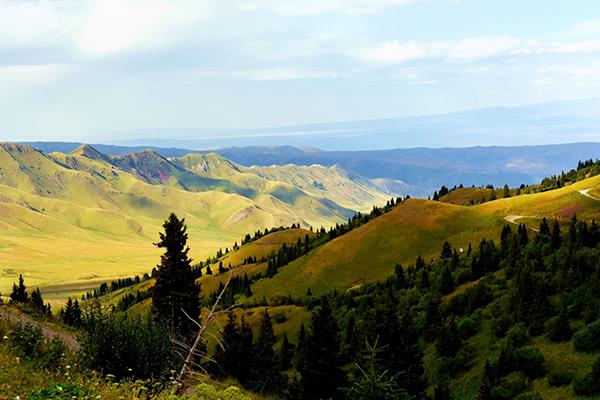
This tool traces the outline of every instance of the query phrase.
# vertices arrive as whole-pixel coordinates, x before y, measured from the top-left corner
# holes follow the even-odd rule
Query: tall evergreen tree
[[[188,236],[184,218],[180,220],[173,212],[163,226],[164,232],[160,233],[160,242],[156,243],[156,246],[165,250],[161,258],[161,263],[157,266],[156,281],[152,294],[153,311],[156,316],[167,324],[171,333],[185,337],[191,337],[194,333],[196,325],[188,317],[195,319],[199,316],[199,288],[195,282],[195,277],[191,265],[191,260],[188,256],[189,248],[187,244]]]
[[[325,296],[321,301],[320,305],[313,310],[311,322],[311,332],[306,341],[307,352],[304,366],[301,371],[304,392],[307,399],[341,399],[339,389],[343,384],[344,380],[339,361],[339,338],[338,327],[328,300]]]
[[[294,356],[294,347],[289,341],[287,334],[285,334],[282,340],[282,344],[279,353],[279,367],[280,371],[286,371],[290,369],[292,365],[292,361]]]
[[[450,269],[448,266],[445,266],[442,271],[440,278],[440,290],[441,294],[446,295],[452,293],[454,290],[454,283]]]
[[[272,393],[278,390],[281,386],[282,382],[278,367],[277,361],[273,347],[275,343],[275,336],[273,330],[272,321],[266,309],[261,317],[260,329],[256,344],[254,345],[252,373],[252,388],[259,393]]]
[[[25,304],[28,300],[28,296],[27,289],[24,283],[24,279],[21,273],[19,276],[19,281],[18,285],[13,284],[12,292],[10,296],[11,302]]]
[[[303,323],[301,323],[298,340],[295,350],[294,358],[293,363],[296,370],[300,371],[304,370],[306,361],[306,353],[307,349],[306,338],[306,331]]]

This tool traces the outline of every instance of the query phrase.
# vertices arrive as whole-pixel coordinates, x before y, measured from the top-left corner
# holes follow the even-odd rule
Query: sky
[[[0,140],[65,140],[94,141],[128,139],[154,129],[181,129],[181,135],[190,135],[190,129],[203,128],[192,135],[214,135],[210,129],[225,128],[242,129],[433,114],[492,106],[508,106],[557,100],[600,97],[600,3],[596,0],[231,0],[35,0],[0,0]]]

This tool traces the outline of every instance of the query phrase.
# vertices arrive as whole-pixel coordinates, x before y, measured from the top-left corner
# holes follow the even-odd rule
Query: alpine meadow
[[[600,26],[600,3],[593,1],[355,0],[0,0],[0,400],[600,400]]]

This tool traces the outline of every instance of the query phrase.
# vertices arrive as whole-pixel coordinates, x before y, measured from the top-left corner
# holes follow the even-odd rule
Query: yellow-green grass
[[[237,251],[233,251],[222,257],[219,261],[222,261],[224,266],[230,265],[234,267],[241,265],[248,257],[255,257],[259,259],[272,253],[276,253],[284,243],[291,244],[295,244],[300,238],[303,242],[306,236],[313,237],[315,236],[314,232],[300,228],[287,229],[271,233],[247,244],[240,247]]]
[[[592,365],[598,354],[594,354],[579,352],[575,351],[572,341],[561,343],[554,343],[544,337],[538,337],[533,340],[534,343],[542,352],[546,361],[546,368],[548,373],[557,372],[563,372],[573,374],[576,380],[580,378],[591,371]],[[571,385],[559,387],[553,387],[548,383],[547,378],[535,380],[533,386],[534,390],[541,394],[544,400],[572,399],[576,398]],[[588,399],[600,399],[600,396],[586,397]]]
[[[307,196],[300,196],[295,204],[287,204],[267,193],[262,194],[253,199],[236,194],[213,191],[191,192],[166,186],[148,184],[100,159],[91,159],[77,153],[68,156],[57,154],[52,158],[24,146],[2,145],[0,152],[0,291],[7,293],[20,274],[24,274],[27,286],[47,288],[49,297],[74,295],[70,285],[75,282],[84,291],[99,282],[149,272],[159,261],[160,251],[151,244],[157,240],[165,219],[171,211],[187,219],[191,256],[198,261],[215,254],[217,249],[230,246],[248,232],[300,222],[305,225],[328,226],[343,219],[343,215],[329,209],[318,201]]]
[[[323,293],[335,287],[345,288],[354,287],[368,281],[382,280],[391,274],[396,263],[407,265],[414,262],[418,255],[427,259],[438,256],[444,241],[449,241],[455,248],[466,248],[470,242],[475,247],[482,238],[497,240],[502,226],[507,223],[505,216],[524,216],[529,218],[519,222],[526,222],[536,227],[540,217],[558,218],[566,222],[575,212],[580,219],[600,218],[600,201],[583,196],[579,191],[600,185],[600,176],[582,181],[567,187],[547,192],[513,197],[489,202],[475,206],[463,206],[417,199],[409,200],[398,206],[388,213],[312,251],[307,255],[280,269],[274,278],[261,280],[253,285],[254,299],[279,295],[303,295],[309,287],[315,293]]]
[[[438,256],[443,242],[447,240],[457,247],[467,248],[469,243],[476,244],[482,237],[496,237],[503,222],[495,216],[482,213],[474,207],[464,207],[426,200],[408,200],[388,213],[312,251],[307,255],[280,269],[273,279],[262,280],[253,285],[254,297],[259,298],[280,295],[304,295],[309,287],[315,293],[322,293],[334,287],[352,287],[368,281],[384,279],[392,273],[396,263],[407,265],[414,262],[418,255],[428,258]]]
[[[244,309],[237,309],[234,311],[239,322],[242,316],[248,323],[252,329],[255,340],[258,336],[260,328],[260,322],[265,309],[267,309],[271,318],[276,339],[275,349],[279,348],[285,334],[291,342],[296,344],[301,324],[308,325],[311,317],[311,312],[302,307],[291,305],[281,305],[283,306],[265,307],[259,307]],[[217,317],[216,323],[212,327],[211,333],[217,336],[227,321],[227,314],[222,314]],[[209,341],[209,350],[213,352],[216,346],[216,340],[212,337]],[[283,315],[283,322],[279,323],[276,320]]]
[[[443,196],[439,199],[440,201],[452,204],[459,205],[468,205],[472,201],[475,203],[481,202],[489,200],[489,199],[494,191],[493,189],[483,188],[458,188],[454,190]]]

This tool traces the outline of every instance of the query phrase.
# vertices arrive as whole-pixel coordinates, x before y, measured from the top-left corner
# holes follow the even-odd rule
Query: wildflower
[[[66,365],[66,369],[70,369],[72,367],[70,365]]]
[[[6,335],[4,335],[3,339],[6,340],[8,340],[10,338]]]

